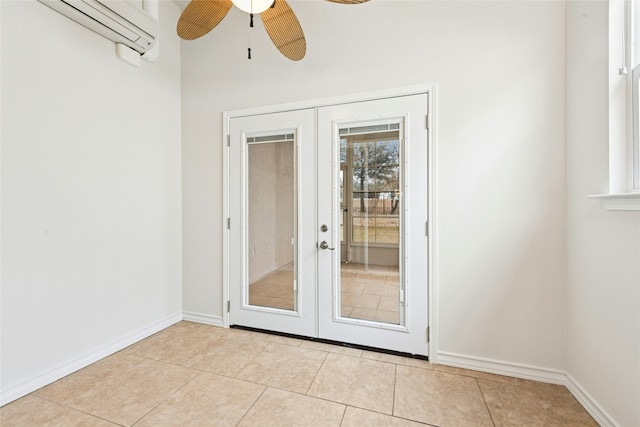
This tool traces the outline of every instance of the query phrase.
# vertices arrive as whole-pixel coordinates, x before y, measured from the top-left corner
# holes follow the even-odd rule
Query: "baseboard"
[[[178,313],[167,317],[148,326],[140,329],[122,338],[113,341],[101,347],[82,356],[53,368],[43,373],[35,375],[21,383],[8,389],[0,391],[0,407],[41,388],[70,374],[88,366],[135,343],[164,329],[182,320],[182,314]]]
[[[584,407],[600,426],[605,427],[614,427],[618,425],[608,413],[602,409],[590,395],[584,389],[580,384],[575,381],[571,375],[566,374],[566,387],[581,405]]]
[[[565,386],[576,399],[594,419],[601,427],[616,427],[618,425],[608,413],[601,408],[585,389],[568,374],[562,371],[536,367],[469,356],[446,352],[438,352],[438,363],[445,365],[502,375],[561,385]]]
[[[438,352],[437,363],[445,365],[502,375],[555,384],[565,385],[566,381],[566,373],[562,371],[495,360],[475,357],[446,352]]]
[[[191,312],[183,312],[183,320],[192,322],[221,327],[225,327],[223,319],[221,316],[215,316],[197,313]]]

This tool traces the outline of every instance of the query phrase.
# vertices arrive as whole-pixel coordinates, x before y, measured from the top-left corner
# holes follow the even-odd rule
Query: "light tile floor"
[[[400,323],[399,273],[397,267],[390,267],[356,264],[341,264],[341,316],[346,317],[396,324]]]
[[[1,427],[78,426],[134,426],[138,427],[189,426],[419,426],[596,426],[595,422],[564,387],[431,364],[426,361],[235,329],[226,329],[186,322],[181,322],[140,342],[1,408],[0,423]]]
[[[294,273],[293,264],[289,264],[251,283],[249,287],[249,303],[252,305],[290,310],[294,310],[294,302],[295,294],[293,288]]]
[[[398,267],[390,267],[350,263],[341,263],[341,317],[354,318],[396,324],[400,323],[400,315],[399,278]],[[249,301],[251,305],[255,305],[290,310],[294,310],[293,277],[294,279],[293,265],[289,264],[253,282],[249,288]]]

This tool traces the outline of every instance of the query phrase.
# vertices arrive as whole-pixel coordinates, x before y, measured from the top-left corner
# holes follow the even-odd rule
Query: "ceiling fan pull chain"
[[[249,29],[248,31],[247,29],[247,34],[248,38],[247,42],[248,46],[248,59],[250,60],[252,59],[251,54],[251,31],[253,31]],[[250,27],[253,27],[253,14],[251,14],[251,18]]]
[[[252,28],[254,27],[254,23],[253,20],[254,16],[252,12],[250,15],[250,27]]]

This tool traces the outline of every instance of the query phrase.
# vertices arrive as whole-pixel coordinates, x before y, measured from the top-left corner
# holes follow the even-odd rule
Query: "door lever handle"
[[[319,245],[319,248],[325,250],[335,250],[335,248],[330,248],[327,242],[326,241],[322,241]]]

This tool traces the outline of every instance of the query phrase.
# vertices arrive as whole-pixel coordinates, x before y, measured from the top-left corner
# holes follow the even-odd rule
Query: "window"
[[[399,201],[399,161],[398,140],[396,135],[395,139],[385,140],[378,139],[374,142],[354,142],[353,147],[353,203],[352,207],[353,215],[353,241],[362,242],[389,243],[398,243],[399,225],[398,213]]]
[[[588,196],[600,200],[607,210],[633,210],[640,211],[640,2],[628,0],[609,1],[609,58],[609,189],[608,193]]]
[[[366,130],[366,133],[350,133],[354,129],[341,129],[341,148],[340,159],[344,169],[348,174],[350,193],[347,204],[351,225],[349,241],[355,243],[384,244],[398,246],[399,240],[400,218],[400,146],[398,124],[384,125],[385,131],[376,131],[372,129],[356,129],[361,132]]]

